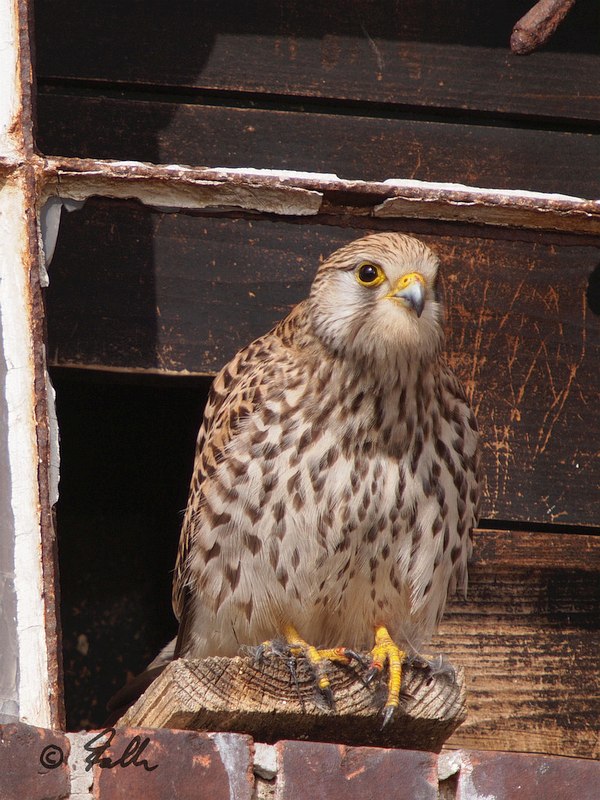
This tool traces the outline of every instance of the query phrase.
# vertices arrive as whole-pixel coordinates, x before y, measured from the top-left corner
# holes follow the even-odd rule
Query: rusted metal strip
[[[321,208],[322,194],[319,190],[299,185],[292,179],[266,177],[259,171],[250,170],[240,173],[172,165],[160,166],[131,162],[121,162],[68,159],[47,159],[45,198],[55,195],[68,199],[83,200],[92,195],[138,199],[146,204],[170,210],[207,209],[214,210],[234,208],[257,212],[300,216],[317,214]]]
[[[241,210],[290,216],[320,214],[369,217],[382,219],[399,217],[453,221],[523,229],[596,235],[600,233],[600,201],[560,195],[514,190],[501,190],[396,179],[379,182],[343,180],[334,175],[282,171],[202,168],[82,159],[48,158],[44,166],[45,182],[44,197],[57,196],[80,201],[92,195],[120,198],[135,198],[152,206],[171,209]]]

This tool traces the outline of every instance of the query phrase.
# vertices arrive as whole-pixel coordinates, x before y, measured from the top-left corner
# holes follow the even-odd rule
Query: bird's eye
[[[381,267],[371,263],[367,262],[360,265],[357,269],[355,274],[358,282],[362,285],[372,287],[381,284],[385,279],[385,275]]]

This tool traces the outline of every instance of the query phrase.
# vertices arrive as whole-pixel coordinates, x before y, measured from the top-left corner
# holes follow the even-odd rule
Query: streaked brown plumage
[[[278,636],[291,624],[305,640],[317,646],[363,648],[372,644],[374,628],[384,626],[403,649],[417,651],[430,639],[440,619],[449,593],[467,586],[467,563],[479,501],[476,421],[461,387],[444,360],[440,302],[437,297],[437,257],[418,240],[398,233],[369,235],[340,249],[319,267],[310,295],[270,332],[241,350],[215,379],[198,439],[195,463],[174,580],[174,608],[180,622],[176,656],[236,655],[242,645],[255,645]]]

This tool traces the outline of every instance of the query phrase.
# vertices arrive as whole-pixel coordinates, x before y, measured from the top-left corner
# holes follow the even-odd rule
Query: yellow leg
[[[317,685],[322,694],[326,697],[329,702],[333,701],[330,685],[330,682],[325,670],[324,659],[318,650],[314,646],[307,643],[299,634],[293,625],[288,624],[283,628],[282,632],[293,655],[302,655],[308,660],[315,674]]]
[[[402,674],[402,664],[406,657],[406,653],[399,648],[394,642],[384,626],[376,626],[375,631],[375,644],[371,652],[371,665],[366,677],[367,682],[371,682],[375,676],[381,674],[386,663],[388,664],[388,695],[383,711],[383,727],[390,721],[399,705]]]

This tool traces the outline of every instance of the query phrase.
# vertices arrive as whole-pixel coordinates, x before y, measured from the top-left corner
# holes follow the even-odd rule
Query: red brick
[[[579,800],[597,800],[600,796],[600,762],[588,760],[553,756],[477,751],[460,752],[462,763],[458,780],[457,800],[470,800],[481,797],[492,797],[501,800],[529,800],[536,797],[545,800],[565,800],[570,797]]]
[[[64,734],[34,727],[21,723],[0,726],[0,797],[4,800],[57,800],[68,797],[70,792],[70,781],[67,761],[70,750],[69,741]]]
[[[137,797],[146,800],[161,800],[175,796],[180,800],[251,800],[253,785],[252,762],[252,741],[250,737],[237,734],[214,734],[162,729],[117,729],[109,748],[97,756],[111,761],[99,761],[94,768],[94,797],[98,800],[132,800]],[[138,752],[137,763],[108,767],[121,759],[130,742],[141,744],[147,740],[147,747]],[[97,746],[91,740],[99,731],[84,735],[84,743],[91,747]],[[143,766],[144,760],[150,770]]]
[[[366,800],[392,797],[396,800],[438,800],[437,756],[431,753],[368,747],[349,747],[341,745],[292,741],[284,741],[276,745],[279,755],[279,772],[276,796],[277,800],[296,800],[326,797],[330,800]]]

